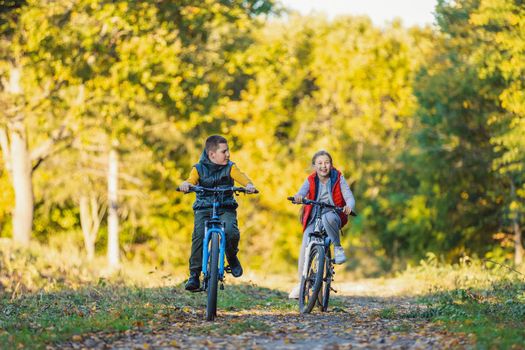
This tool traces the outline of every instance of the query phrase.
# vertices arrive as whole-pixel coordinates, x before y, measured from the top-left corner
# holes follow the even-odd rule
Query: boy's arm
[[[192,167],[188,179],[185,181],[192,185],[196,185],[198,184],[199,176],[197,169],[194,167]]]
[[[234,181],[238,182],[240,184],[245,187],[249,184],[253,184],[253,182],[248,178],[246,174],[245,174],[234,164],[231,169],[230,175]]]
[[[199,176],[197,169],[193,167],[188,178],[180,185],[179,184],[178,190],[179,190],[186,193],[189,192],[191,184],[192,185],[196,185],[198,184]]]

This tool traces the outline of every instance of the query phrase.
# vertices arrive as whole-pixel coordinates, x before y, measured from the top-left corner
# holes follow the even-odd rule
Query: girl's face
[[[314,164],[314,168],[317,173],[318,176],[324,178],[329,176],[332,165],[328,156],[324,155],[320,155],[315,159]]]

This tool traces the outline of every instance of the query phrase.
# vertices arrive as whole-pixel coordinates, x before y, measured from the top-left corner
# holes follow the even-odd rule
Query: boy
[[[205,187],[233,186],[235,181],[245,187],[249,193],[254,193],[256,189],[249,178],[239,170],[235,164],[229,160],[230,155],[227,140],[219,135],[212,135],[206,139],[205,148],[198,163],[194,165],[187,180],[182,183],[179,187],[181,191],[188,192],[191,185],[199,185]],[[192,236],[192,248],[189,263],[190,276],[184,288],[189,291],[198,291],[200,287],[200,275],[202,268],[202,256],[205,221],[211,219],[213,194],[207,193],[197,193],[196,199],[193,205],[194,215],[194,230]],[[237,256],[240,235],[238,227],[236,209],[238,205],[234,198],[233,194],[225,195],[219,209],[219,214],[221,221],[225,222],[226,244],[226,257],[234,277],[241,277],[243,270]]]

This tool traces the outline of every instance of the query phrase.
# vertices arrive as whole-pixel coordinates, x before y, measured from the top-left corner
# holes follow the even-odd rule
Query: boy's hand
[[[344,206],[343,209],[344,214],[349,215],[352,213],[352,209],[349,207],[348,206]]]
[[[179,186],[179,190],[186,193],[189,192],[191,186],[192,186],[189,182],[185,181]]]
[[[253,184],[250,183],[245,186],[247,187],[245,187],[248,193],[255,193],[256,191],[256,189]]]
[[[302,203],[303,197],[299,195],[295,195],[294,198],[294,202],[297,203]]]

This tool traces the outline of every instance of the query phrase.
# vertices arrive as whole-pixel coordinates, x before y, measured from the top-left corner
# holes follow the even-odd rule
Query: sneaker
[[[191,273],[189,278],[185,286],[185,289],[189,291],[198,291],[200,288],[200,281],[199,276],[200,274]]]
[[[343,247],[339,246],[334,248],[336,249],[334,250],[335,254],[335,264],[343,264],[346,260],[346,258]]]
[[[288,296],[289,299],[299,299],[300,288],[300,284],[298,284],[292,289]]]
[[[239,260],[236,255],[234,258],[228,259],[229,263],[229,266],[231,270],[231,274],[236,278],[242,276],[243,272],[242,266],[241,265]]]

